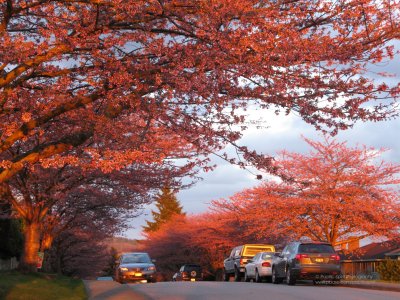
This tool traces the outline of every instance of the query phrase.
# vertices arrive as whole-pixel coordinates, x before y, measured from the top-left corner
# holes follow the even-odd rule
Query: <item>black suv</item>
[[[196,264],[186,264],[181,266],[180,270],[176,273],[174,275],[172,279],[174,281],[199,281],[203,280],[203,275],[201,266],[200,266]]]
[[[281,253],[276,254],[273,259],[272,264],[272,282],[276,284],[281,282],[286,278],[287,285],[295,285],[297,279],[309,279],[314,280],[314,283],[319,281],[330,282],[340,282],[340,258],[336,253],[331,244],[323,242],[313,242],[293,242],[288,244]]]

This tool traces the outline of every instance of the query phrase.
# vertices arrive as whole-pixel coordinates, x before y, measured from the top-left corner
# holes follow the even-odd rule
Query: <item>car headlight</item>
[[[124,272],[129,270],[127,269],[129,268],[123,267],[118,268],[120,269],[120,271]]]
[[[147,268],[147,271],[155,271],[156,270],[155,266],[151,266]]]

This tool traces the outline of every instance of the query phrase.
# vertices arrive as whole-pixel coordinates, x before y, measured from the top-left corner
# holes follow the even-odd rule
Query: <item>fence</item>
[[[341,271],[343,276],[345,276],[360,280],[365,279],[379,279],[379,275],[377,271],[377,267],[385,260],[383,259],[372,259],[368,260],[345,260],[341,261]]]
[[[18,261],[16,257],[13,257],[9,259],[0,259],[0,271],[3,270],[12,270],[17,268],[18,266]]]

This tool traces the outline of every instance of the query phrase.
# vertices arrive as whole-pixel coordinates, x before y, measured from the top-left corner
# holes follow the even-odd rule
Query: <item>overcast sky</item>
[[[302,136],[313,139],[320,139],[322,135],[295,115],[283,116],[276,116],[270,111],[254,111],[255,116],[262,114],[267,123],[268,128],[261,129],[251,128],[244,132],[240,144],[245,145],[263,154],[275,155],[279,151],[284,149],[293,152],[307,153],[310,149],[306,142],[302,140]],[[260,184],[255,175],[257,171],[253,174],[236,166],[231,165],[215,156],[212,160],[219,166],[212,172],[199,174],[204,179],[189,189],[181,191],[177,196],[187,214],[204,212],[212,200],[228,197],[244,189]],[[385,160],[400,163],[400,118],[391,121],[379,122],[358,123],[351,129],[339,133],[336,138],[340,141],[347,141],[350,146],[363,145],[389,149],[382,158]],[[151,209],[154,207],[150,206],[144,209],[142,215],[132,220],[132,228],[126,232],[125,236],[132,239],[140,239],[142,227],[146,220],[151,220]],[[389,64],[385,63],[372,69],[380,72],[384,71],[397,75],[384,81],[394,84],[400,81],[400,57],[398,56]]]

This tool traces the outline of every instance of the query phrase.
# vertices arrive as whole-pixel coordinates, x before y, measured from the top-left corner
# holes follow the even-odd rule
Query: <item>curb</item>
[[[396,292],[400,292],[400,284],[394,283],[375,283],[359,282],[355,282],[349,281],[347,282],[343,281],[345,282],[341,282],[339,286],[343,287],[356,288],[366,289],[379,290],[392,291]]]
[[[84,287],[87,297],[87,299],[91,299],[92,295],[91,297],[91,292],[89,288],[88,289],[88,285],[87,281],[89,280],[82,280]]]

